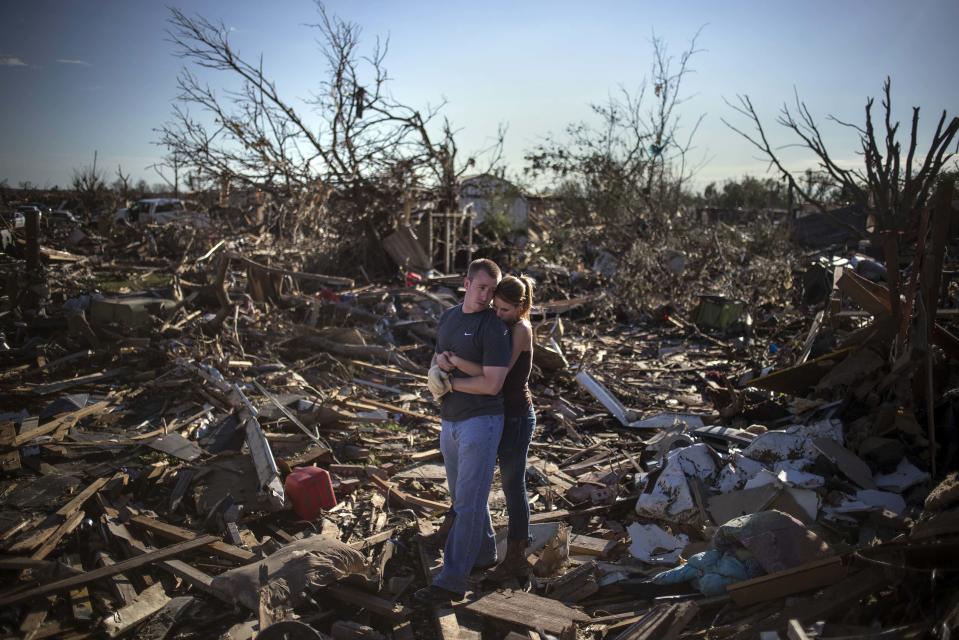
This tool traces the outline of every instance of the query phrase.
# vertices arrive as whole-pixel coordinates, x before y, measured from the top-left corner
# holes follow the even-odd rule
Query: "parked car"
[[[36,212],[38,216],[38,222],[42,222],[44,218],[44,208],[42,205],[30,204],[23,205],[19,205],[16,211],[21,214],[25,217],[31,212]]]
[[[10,227],[16,229],[25,227],[26,221],[25,215],[20,211],[14,211],[12,212],[5,212],[2,214],[2,218],[5,224]]]
[[[57,226],[76,227],[80,225],[80,221],[72,212],[65,210],[54,210],[49,213],[46,219],[47,224],[50,226]]]
[[[184,203],[180,200],[167,198],[152,198],[139,200],[132,206],[128,208],[120,209],[115,216],[118,220],[122,219],[134,223],[161,223],[168,222],[176,218],[186,210]]]

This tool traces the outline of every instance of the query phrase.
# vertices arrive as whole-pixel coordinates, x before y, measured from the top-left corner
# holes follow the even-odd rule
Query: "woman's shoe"
[[[507,551],[502,563],[497,566],[484,577],[484,579],[499,583],[504,582],[510,579],[520,579],[525,580],[529,575],[531,568],[526,557],[527,540],[507,540]]]

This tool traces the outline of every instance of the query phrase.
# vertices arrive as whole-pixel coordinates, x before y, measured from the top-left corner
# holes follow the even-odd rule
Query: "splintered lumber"
[[[21,468],[20,455],[18,450],[12,446],[16,438],[16,430],[13,422],[8,421],[0,424],[0,470],[6,473],[10,473]]]
[[[280,268],[263,265],[253,260],[239,254],[233,253],[228,253],[227,258],[232,261],[236,261],[246,266],[274,275],[289,276],[298,280],[311,280],[334,286],[341,286],[347,288],[353,288],[355,285],[355,280],[349,278],[302,272],[293,271]]]
[[[434,604],[432,611],[437,633],[442,640],[459,640],[461,634],[459,624],[454,609]],[[441,566],[439,561],[438,552],[423,544],[417,544],[421,568],[427,585],[432,584],[434,577],[439,573]],[[421,519],[417,523],[420,535],[427,535],[431,532],[425,520]]]
[[[573,517],[598,514],[608,511],[613,505],[599,505],[573,511],[561,509],[531,514],[530,520],[530,524],[538,524],[558,521]]]
[[[129,605],[136,599],[137,593],[128,577],[121,573],[109,577],[112,590],[116,596],[123,605]],[[96,558],[100,566],[111,566],[116,563],[109,554],[103,551],[98,551]]]
[[[772,391],[790,394],[800,393],[819,382],[823,377],[852,352],[853,348],[846,347],[794,366],[773,372],[767,375],[749,381],[746,386]]]
[[[363,550],[370,547],[390,539],[395,534],[396,530],[394,527],[380,532],[361,540],[349,543],[352,548],[359,550]]]
[[[54,596],[49,598],[39,599],[31,605],[19,628],[22,640],[32,640],[38,635],[40,628],[55,602]]]
[[[412,610],[402,604],[373,595],[361,590],[342,584],[332,584],[325,589],[326,593],[341,601],[361,607],[375,614],[386,618],[392,621],[400,621],[408,619],[412,614]]]
[[[106,617],[103,622],[103,628],[109,638],[115,638],[154,615],[166,606],[172,600],[167,595],[161,582],[158,582],[139,594],[134,602]]]
[[[189,530],[146,516],[138,515],[130,518],[131,523],[162,537],[177,541],[184,541],[196,539],[199,535]],[[207,547],[216,556],[242,564],[246,564],[255,558],[255,554],[245,549],[216,540]]]
[[[93,620],[93,610],[89,592],[86,586],[83,585],[69,591],[69,597],[74,619],[80,622],[87,622]],[[78,554],[69,554],[67,557],[67,563],[71,568],[82,571],[83,568]]]
[[[591,618],[583,612],[571,608],[557,601],[521,591],[506,590],[490,593],[466,605],[466,609],[476,614],[535,630],[540,629],[548,633],[559,634],[569,633],[575,622],[588,622]]]
[[[111,478],[101,477],[93,482],[81,491],[72,499],[56,511],[56,514],[64,517],[68,517],[81,508],[85,502],[102,488]]]
[[[87,416],[104,412],[111,404],[107,401],[101,401],[83,408],[61,415],[46,423],[26,433],[22,433],[15,438],[14,443],[14,447],[21,447],[39,436],[46,435],[56,431],[62,428],[71,426],[83,418]]]
[[[618,540],[609,540],[576,534],[572,534],[569,539],[570,549],[570,553],[574,555],[586,555],[600,557],[606,557],[612,549],[616,547],[619,542]]]
[[[682,602],[671,605],[663,604],[658,606],[651,610],[638,621],[630,626],[617,636],[615,640],[675,640],[699,611],[695,602]]]
[[[450,504],[438,502],[418,497],[404,492],[399,489],[393,484],[376,475],[372,475],[370,479],[373,483],[389,497],[393,496],[402,502],[409,506],[415,506],[428,509],[437,512],[443,512],[450,509]]]
[[[5,607],[37,597],[69,590],[88,583],[149,564],[177,556],[181,554],[207,545],[217,540],[216,536],[206,535],[195,539],[176,544],[123,561],[110,566],[102,567],[78,575],[35,587],[23,592],[0,598],[0,607]]]
[[[194,596],[180,596],[172,599],[148,622],[137,631],[137,640],[162,640],[167,637],[171,629],[180,619],[195,600]]]
[[[352,401],[348,400],[343,403],[349,407],[355,409],[382,409],[394,413],[435,423],[440,422],[440,418],[436,415],[431,415],[418,412],[403,408],[395,405],[366,398],[359,401]]]
[[[33,560],[43,560],[53,551],[62,539],[76,528],[84,518],[84,514],[81,510],[73,513],[49,535],[31,556]]]
[[[728,585],[727,592],[736,604],[743,606],[780,598],[804,591],[836,583],[846,575],[847,570],[842,564],[840,555],[807,563],[790,569],[769,574],[756,578]]]

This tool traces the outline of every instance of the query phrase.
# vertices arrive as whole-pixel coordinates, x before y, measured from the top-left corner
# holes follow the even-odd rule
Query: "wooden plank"
[[[73,387],[96,383],[113,379],[122,375],[129,373],[129,369],[123,367],[100,373],[86,375],[67,380],[43,384],[28,386],[26,390],[36,395],[48,395],[60,392]]]
[[[166,593],[162,583],[158,582],[140,593],[134,602],[122,608],[111,616],[105,618],[102,626],[108,637],[115,638],[157,613],[167,605],[171,599]]]
[[[609,553],[620,542],[617,540],[609,540],[576,534],[572,534],[569,540],[570,553],[574,555],[584,555],[600,557],[606,557]]]
[[[395,534],[396,530],[394,527],[380,532],[365,539],[350,543],[350,546],[358,550],[363,550],[370,547],[390,539]]]
[[[416,506],[428,509],[438,513],[447,511],[451,508],[450,504],[425,499],[402,491],[395,485],[373,474],[370,479],[375,485],[389,497],[394,496],[409,506]]]
[[[330,453],[329,450],[322,446],[316,446],[292,458],[286,460],[290,467],[293,468],[309,465],[313,463],[320,458],[326,456]]]
[[[616,640],[675,640],[698,612],[698,606],[692,602],[682,602],[673,604],[661,604],[651,610],[638,621],[632,624],[614,638]]]
[[[775,371],[767,375],[748,381],[745,386],[790,394],[799,393],[819,382],[822,377],[848,356],[853,349],[850,347],[846,347],[794,366]]]
[[[76,528],[84,518],[84,512],[77,511],[66,518],[66,520],[50,534],[30,557],[35,560],[41,560],[47,557],[56,547],[62,539]]]
[[[85,584],[69,591],[69,599],[74,619],[79,622],[84,623],[89,623],[93,618],[93,610],[91,601],[89,591]],[[76,570],[82,571],[83,567],[78,554],[69,554],[67,557],[67,565]]]
[[[727,587],[727,592],[736,604],[743,606],[780,598],[811,589],[836,583],[846,575],[847,569],[843,567],[840,556],[834,556],[801,565],[787,570],[732,584]]]
[[[84,503],[105,485],[111,479],[106,477],[102,477],[97,479],[77,494],[74,498],[58,509],[55,513],[63,517],[68,517],[82,507]]]
[[[809,637],[797,619],[790,619],[787,625],[787,638],[790,640],[809,640]]]
[[[573,511],[565,510],[561,509],[557,510],[531,514],[530,520],[530,524],[535,524],[559,521],[572,517],[594,515],[608,511],[613,505],[599,505]]]
[[[108,567],[103,567],[86,572],[80,575],[67,578],[33,588],[21,593],[6,597],[0,599],[0,607],[5,607],[37,597],[50,594],[69,590],[81,585],[146,565],[173,557],[207,545],[217,540],[216,536],[206,535],[192,540],[176,544],[120,562]]]
[[[64,427],[69,427],[75,424],[81,419],[90,415],[102,413],[110,406],[110,401],[101,401],[89,406],[61,415],[31,431],[18,435],[14,442],[14,446],[21,447],[37,437],[49,434],[58,430]]]
[[[180,619],[195,600],[194,596],[180,596],[172,599],[147,623],[137,630],[137,640],[165,640],[172,628]]]
[[[432,459],[441,457],[442,455],[440,450],[435,448],[424,451],[413,453],[410,457],[411,462],[421,462]]]
[[[559,634],[569,633],[575,622],[588,622],[590,618],[585,613],[569,607],[557,601],[521,591],[504,590],[487,594],[477,600],[464,605],[467,610],[482,616],[521,626],[533,630],[542,629],[548,633]]]
[[[0,560],[0,571],[6,570],[11,571],[33,570],[50,571],[64,566],[56,562],[47,560],[35,560],[31,558],[23,557],[2,557]],[[74,571],[68,568],[67,571],[79,574],[83,571]]]
[[[130,522],[162,537],[177,541],[193,540],[199,536],[194,532],[150,517],[138,515],[130,518]],[[216,556],[236,562],[240,564],[245,564],[251,561],[256,557],[254,553],[236,546],[217,540],[209,545],[210,551]]]
[[[440,418],[434,415],[425,414],[413,411],[394,405],[373,400],[366,398],[359,401],[345,401],[346,405],[352,408],[364,409],[368,410],[372,408],[377,409],[383,409],[389,412],[396,413],[434,423],[440,422]]]
[[[0,471],[10,473],[19,470],[21,466],[19,449],[13,446],[16,439],[16,430],[13,422],[8,421],[0,424]]]
[[[41,626],[55,602],[55,598],[49,597],[50,598],[39,599],[31,605],[20,626],[21,640],[32,640],[37,637]]]
[[[452,608],[433,605],[432,610],[436,630],[441,640],[459,640],[461,632],[456,614]],[[417,544],[420,565],[427,585],[432,584],[434,576],[439,573],[441,566],[439,560],[439,551],[422,544]],[[426,535],[430,533],[429,527],[425,520],[421,519],[417,522],[420,535]]]
[[[109,577],[111,588],[115,595],[122,605],[130,605],[136,598],[137,592],[127,576],[122,573]],[[99,551],[96,555],[96,559],[100,566],[111,566],[116,563],[106,551]]]
[[[371,612],[395,622],[409,619],[413,611],[408,607],[396,602],[382,598],[343,584],[334,584],[326,587],[325,592],[339,600],[359,606]]]

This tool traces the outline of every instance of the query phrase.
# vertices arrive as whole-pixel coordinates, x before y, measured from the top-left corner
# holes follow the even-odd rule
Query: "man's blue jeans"
[[[530,540],[530,512],[526,486],[526,472],[529,447],[536,424],[535,411],[531,407],[527,415],[506,418],[498,450],[502,487],[505,496],[508,518],[507,540]]]
[[[502,415],[475,417],[455,422],[443,420],[440,438],[440,447],[443,457],[454,510],[456,515],[444,549],[444,566],[433,582],[436,586],[458,593],[465,593],[468,586],[468,577],[475,564],[486,565],[496,562],[496,549],[488,501],[504,419]]]

